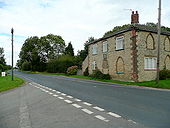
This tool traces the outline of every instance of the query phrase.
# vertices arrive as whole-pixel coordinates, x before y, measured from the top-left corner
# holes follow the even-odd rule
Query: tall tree
[[[65,46],[65,42],[62,38],[61,36],[50,34],[47,35],[40,38],[40,48],[39,48],[41,56],[48,62],[51,59],[53,59],[57,57],[63,53],[64,51]]]
[[[74,55],[74,50],[72,45],[71,42],[69,42],[67,47],[65,49],[65,55],[75,56]]]
[[[4,49],[0,47],[0,64],[5,65],[6,65],[5,59],[4,56]]]

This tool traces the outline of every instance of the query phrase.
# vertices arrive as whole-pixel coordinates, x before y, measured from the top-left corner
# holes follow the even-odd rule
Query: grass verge
[[[105,82],[115,83],[120,84],[129,85],[133,85],[142,86],[155,88],[170,89],[170,80],[160,80],[159,86],[158,84],[157,86],[155,81],[136,82],[127,82],[115,80],[110,80],[96,79],[88,76],[84,76],[74,75],[69,76],[64,73],[55,73],[41,72],[37,72],[25,71],[28,73],[38,73],[48,75],[62,75],[70,77],[85,79],[100,81]]]
[[[0,92],[8,90],[21,86],[24,82],[24,80],[20,79],[22,78],[14,77],[14,81],[11,80],[11,76],[9,74],[8,76],[2,77],[0,77]]]

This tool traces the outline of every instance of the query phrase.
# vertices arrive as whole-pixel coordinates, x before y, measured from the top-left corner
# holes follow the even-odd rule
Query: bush
[[[0,70],[1,72],[4,71],[4,67],[1,63],[0,65]]]
[[[26,61],[26,63],[25,61],[22,65],[22,70],[26,71],[30,71],[31,69],[31,63]]]
[[[84,72],[83,75],[85,76],[89,76],[88,67],[87,67]]]
[[[108,74],[104,74],[99,70],[95,70],[92,75],[89,75],[92,77],[97,79],[101,79],[110,80],[110,75]]]
[[[67,72],[67,68],[73,65],[74,65],[74,57],[67,55],[62,55],[64,56],[60,56],[60,57],[50,61],[47,65],[47,71],[53,73],[66,73]]]
[[[72,66],[67,69],[67,74],[70,75],[76,75],[78,70],[78,66]]]
[[[164,70],[161,70],[159,75],[159,79],[162,80],[170,79],[170,70],[162,69]]]

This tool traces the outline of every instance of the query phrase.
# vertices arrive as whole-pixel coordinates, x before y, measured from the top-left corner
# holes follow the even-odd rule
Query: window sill
[[[124,74],[124,72],[116,72],[116,74]]]
[[[120,51],[125,49],[118,49],[114,51]]]
[[[144,69],[144,71],[157,71],[157,69]]]

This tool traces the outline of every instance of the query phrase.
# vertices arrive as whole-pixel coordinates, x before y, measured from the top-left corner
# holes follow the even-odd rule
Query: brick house
[[[84,61],[82,67],[83,73],[87,67],[90,74],[92,74],[94,70],[98,69],[105,74],[110,74],[113,79],[127,81],[148,81],[156,79],[156,75],[157,67],[156,69],[157,61],[157,28],[150,27],[143,25],[138,24],[139,22],[139,16],[137,11],[132,13],[131,18],[131,24],[126,28],[122,29],[102,38],[100,38],[88,44],[88,55]],[[160,69],[166,68],[170,70],[170,32],[166,31],[161,31],[160,57]]]

